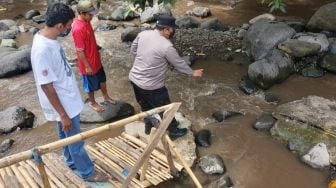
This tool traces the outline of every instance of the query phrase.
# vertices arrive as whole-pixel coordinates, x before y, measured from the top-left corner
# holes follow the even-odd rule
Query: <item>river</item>
[[[237,88],[240,78],[247,73],[247,58],[237,53],[233,61],[225,62],[214,59],[202,59],[196,62],[194,68],[205,68],[203,77],[199,79],[187,78],[174,72],[169,73],[167,84],[172,100],[184,102],[180,110],[192,121],[194,132],[203,129],[209,129],[212,134],[212,145],[208,148],[198,148],[198,156],[215,153],[221,155],[226,165],[226,170],[237,188],[323,188],[327,186],[327,171],[313,169],[300,162],[299,156],[290,152],[283,143],[273,139],[268,132],[258,132],[251,128],[257,117],[264,112],[270,112],[277,106],[266,102],[259,96],[247,96]],[[336,77],[330,73],[321,78],[306,78],[299,75],[293,75],[284,82],[274,86],[266,92],[280,97],[280,103],[296,100],[309,95],[316,95],[334,100],[336,87]],[[12,78],[0,79],[0,110],[15,105],[23,106],[38,115],[37,124],[45,122],[41,114],[32,73],[31,72]],[[121,50],[116,50],[113,60],[103,57],[109,91],[114,96],[130,103],[139,111],[139,107],[135,100],[132,90],[127,79],[127,75],[132,63],[129,58],[123,58],[128,51],[128,45],[120,45]],[[212,8],[213,14],[225,23],[232,25],[239,25],[260,14],[268,11],[267,7],[257,4],[255,0],[243,0],[233,9],[223,8],[222,1],[207,0],[209,1],[198,1],[194,3]],[[57,140],[54,123],[48,123],[33,129],[20,131],[7,135],[2,135],[0,139],[11,138],[16,139],[14,146],[6,155],[15,153]],[[277,16],[307,21],[317,8],[331,0],[288,0],[288,15],[277,13]],[[0,19],[12,18],[33,8],[42,10],[47,5],[42,1],[33,1],[22,0],[10,5],[2,4],[8,7],[8,11],[0,12]],[[217,123],[210,117],[213,112],[222,109],[238,110],[246,115],[231,118],[221,123]],[[191,181],[187,178],[180,180],[167,182],[158,187],[192,187]],[[173,10],[174,14],[179,15],[189,9],[186,1],[181,0],[177,2]],[[204,175],[198,168],[193,168],[203,185],[216,178]],[[28,35],[22,35],[18,37],[19,44],[29,43],[32,37]],[[82,126],[84,131],[100,125],[85,124]],[[117,135],[122,130],[118,130],[106,134],[106,136]],[[89,141],[90,142],[103,138],[96,138]]]

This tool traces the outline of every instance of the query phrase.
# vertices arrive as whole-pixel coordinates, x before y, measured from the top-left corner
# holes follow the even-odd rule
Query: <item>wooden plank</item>
[[[5,178],[3,179],[7,180],[5,182],[5,187],[12,188],[21,188],[21,185],[16,177],[11,175],[5,174]]]
[[[41,178],[38,173],[39,172],[37,172],[28,164],[24,161],[23,161],[19,163],[21,164],[19,165],[23,166],[30,175],[38,185],[39,187],[43,187],[43,184]]]
[[[22,175],[28,183],[32,188],[39,188],[38,184],[34,181],[32,177],[24,167],[20,165],[18,168],[18,169],[21,173]]]
[[[163,121],[162,121],[160,126],[154,136],[152,142],[148,144],[145,150],[142,154],[140,158],[139,158],[134,166],[131,170],[127,177],[123,183],[123,188],[126,188],[129,184],[130,182],[136,174],[142,165],[147,156],[149,156],[155,148],[158,142],[164,135],[170,123],[174,117],[178,109],[181,104],[175,104],[164,113],[164,116]]]
[[[0,176],[0,188],[5,188],[5,183],[1,175]]]
[[[18,169],[18,167],[14,164],[15,165],[11,165],[10,167],[19,181],[20,183],[23,187],[24,188],[30,188],[29,184],[28,183]]]

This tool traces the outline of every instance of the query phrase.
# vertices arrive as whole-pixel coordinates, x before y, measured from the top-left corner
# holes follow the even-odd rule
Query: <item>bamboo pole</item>
[[[19,181],[20,183],[23,187],[24,188],[30,188],[29,184],[27,182],[23,176],[18,169],[17,166],[13,165],[10,166],[10,167]]]
[[[183,165],[185,169],[186,169],[188,173],[191,177],[197,188],[202,188],[202,186],[190,168],[187,163],[183,158],[181,155],[176,149],[175,145],[167,135],[165,136],[167,143],[171,146],[171,150],[174,151],[174,152]]]
[[[174,167],[174,163],[172,155],[170,151],[169,146],[165,138],[163,138],[165,137],[161,138],[162,146],[163,144],[164,152],[165,152],[168,163],[168,164],[170,171],[171,174],[176,177],[177,175],[178,177],[178,172],[175,166]]]
[[[7,174],[6,174],[4,179],[6,179],[5,183],[5,187],[14,188],[21,188],[21,185],[18,180],[15,176],[11,176]]]
[[[24,167],[20,165],[18,168],[18,169],[21,173],[25,179],[32,188],[39,188],[38,184],[36,183]]]
[[[144,181],[146,177],[146,172],[147,170],[150,157],[150,154],[145,160],[143,164],[141,172],[140,181]],[[148,140],[149,144],[153,139],[153,135],[155,134],[156,130],[156,129],[154,126],[151,130],[150,136],[149,137],[149,142]]]
[[[53,142],[45,145],[36,147],[35,149],[37,149],[40,155],[42,155],[46,153],[48,153],[57,149],[76,142],[90,138],[99,134],[103,132],[109,131],[109,130],[121,127],[125,125],[134,121],[140,120],[147,116],[159,113],[171,108],[175,106],[178,108],[179,107],[181,103],[171,103],[171,104],[156,108],[153,109],[148,111],[137,114],[132,116],[106,125],[90,130],[81,133],[70,137]],[[4,168],[4,167],[12,165],[12,164],[32,158],[32,152],[29,150],[22,152],[9,156],[0,159],[0,168]]]
[[[0,177],[0,188],[5,188],[5,183],[1,175]]]
[[[40,186],[38,187],[43,187],[43,184],[41,178],[38,173],[38,172],[35,171],[35,169],[25,162],[21,161],[23,162],[20,162],[20,165],[24,167],[28,173],[32,176],[33,180]]]
[[[168,127],[174,116],[181,104],[182,103],[176,103],[176,105],[170,106],[170,108],[166,111],[166,115],[167,115],[163,120],[151,143],[148,144],[145,150],[142,154],[140,158],[139,158],[134,166],[131,170],[127,177],[123,183],[123,188],[126,188],[131,180],[135,176],[139,169],[142,165],[144,161],[146,156],[150,155],[155,148],[158,142],[162,137],[165,134],[166,130]]]

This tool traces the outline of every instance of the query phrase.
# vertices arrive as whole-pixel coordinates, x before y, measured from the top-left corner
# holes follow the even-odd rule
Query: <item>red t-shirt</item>
[[[72,35],[74,40],[76,51],[84,51],[85,54],[89,64],[94,74],[98,72],[98,71],[102,66],[99,52],[98,51],[96,40],[94,34],[94,32],[90,23],[86,23],[85,21],[77,19],[75,19],[72,26]],[[86,74],[85,67],[84,63],[81,61],[77,52],[78,64],[79,70],[81,74]]]

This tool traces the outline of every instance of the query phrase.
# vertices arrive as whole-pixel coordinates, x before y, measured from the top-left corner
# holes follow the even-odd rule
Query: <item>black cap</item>
[[[168,15],[160,15],[157,20],[156,25],[161,26],[163,26],[175,28],[178,26],[175,24],[175,20],[177,20],[173,17]]]

